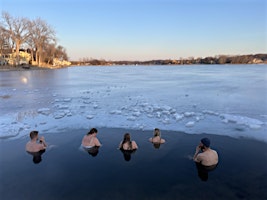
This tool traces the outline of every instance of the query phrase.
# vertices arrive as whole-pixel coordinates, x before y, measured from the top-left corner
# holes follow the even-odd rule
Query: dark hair
[[[132,143],[130,138],[130,134],[128,133],[126,133],[125,132],[123,141],[121,145],[121,149],[123,149],[123,144],[128,143],[130,148],[129,150],[132,150]]]
[[[93,134],[98,132],[96,128],[93,128],[87,133],[88,135]]]
[[[160,129],[159,128],[155,128],[154,131],[154,137],[159,136],[160,136]]]
[[[32,139],[38,135],[38,131],[31,131],[30,134],[30,138]]]
[[[210,147],[210,143],[211,143],[209,139],[207,138],[203,138],[202,137],[201,142],[205,147]]]

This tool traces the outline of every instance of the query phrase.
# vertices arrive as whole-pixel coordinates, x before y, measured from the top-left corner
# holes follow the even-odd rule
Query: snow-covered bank
[[[235,137],[248,137],[267,142],[267,111],[264,103],[266,95],[266,66],[252,66],[248,67],[240,66],[231,67],[207,66],[174,67],[152,66],[148,67],[98,67],[62,69],[53,72],[49,71],[39,72],[6,72],[5,77],[1,75],[1,86],[0,99],[1,103],[0,130],[0,138],[17,138],[27,135],[33,128],[42,132],[59,132],[69,128],[107,127],[146,130],[150,130],[156,127],[167,130],[182,131],[186,133],[206,133],[224,135]]]

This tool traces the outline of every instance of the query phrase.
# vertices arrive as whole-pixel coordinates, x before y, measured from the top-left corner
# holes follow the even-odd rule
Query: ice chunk
[[[186,117],[190,117],[195,116],[195,113],[193,112],[185,112],[184,115]]]
[[[50,109],[48,108],[41,108],[36,111],[39,113],[45,115],[49,115],[50,113]]]
[[[136,117],[139,117],[141,114],[141,112],[137,111],[135,111],[132,115]]]
[[[56,119],[60,119],[64,117],[65,117],[66,113],[63,111],[55,113],[54,114],[54,118]]]
[[[70,102],[71,100],[71,98],[66,98],[62,100],[65,102]]]
[[[161,116],[161,112],[156,112],[157,119],[158,118],[162,117]]]
[[[162,123],[165,124],[170,124],[170,119],[168,118],[166,118],[162,120]]]
[[[177,113],[173,115],[175,116],[174,117],[176,121],[179,121],[183,119],[184,117],[183,113],[182,115]]]
[[[155,117],[151,114],[147,114],[147,117],[151,118]]]
[[[149,104],[145,102],[140,104],[141,107],[145,107],[149,106]]]
[[[188,124],[187,122],[185,126],[188,127],[192,127],[196,124],[195,123],[194,121],[189,121]]]
[[[61,104],[56,105],[56,108],[61,109],[68,109],[69,107],[69,106]]]
[[[135,121],[136,119],[136,117],[132,116],[128,117],[127,116],[127,120],[131,121]]]
[[[261,127],[261,126],[256,124],[253,124],[249,125],[249,128],[254,129],[260,129]]]
[[[163,108],[161,109],[169,111],[172,109],[170,106],[165,105],[161,107]]]
[[[213,115],[218,116],[220,114],[218,113],[213,111],[207,110],[202,111],[203,114]]]
[[[170,115],[170,111],[166,110],[164,110],[163,109],[162,114],[169,115]]]
[[[108,113],[113,114],[121,115],[122,113],[122,111],[120,110],[113,110]]]
[[[87,115],[86,118],[89,119],[93,119],[95,117],[92,115]]]
[[[238,124],[247,126],[253,129],[259,129],[264,123],[262,121],[255,119],[244,116],[235,115],[227,114],[221,114],[220,117],[221,117],[223,122],[226,123],[228,123],[229,122]]]

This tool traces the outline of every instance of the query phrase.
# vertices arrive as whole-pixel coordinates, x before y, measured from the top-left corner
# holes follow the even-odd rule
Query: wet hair
[[[156,128],[154,130],[154,137],[159,136],[160,136],[160,129]]]
[[[92,128],[87,134],[88,135],[90,135],[98,132],[96,128]]]
[[[34,138],[38,135],[38,131],[31,131],[30,134],[30,138],[33,139]]]
[[[121,146],[121,149],[123,149],[123,144],[128,143],[131,151],[132,147],[132,143],[130,138],[130,134],[129,133],[125,133],[124,136]]]

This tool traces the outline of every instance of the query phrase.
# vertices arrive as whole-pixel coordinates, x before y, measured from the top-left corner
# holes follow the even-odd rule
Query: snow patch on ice
[[[221,114],[220,116],[223,122],[226,123],[235,123],[240,125],[244,125],[253,129],[257,129],[261,128],[261,127],[264,123],[262,121],[255,119],[244,116],[235,115],[227,114]]]

